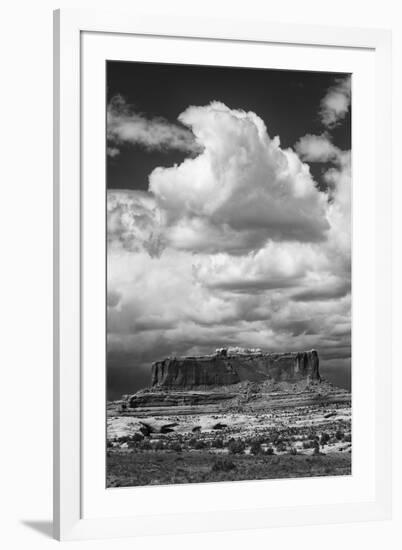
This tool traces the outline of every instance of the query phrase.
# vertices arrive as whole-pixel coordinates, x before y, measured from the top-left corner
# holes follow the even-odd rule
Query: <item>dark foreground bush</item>
[[[217,472],[223,472],[230,471],[236,468],[235,464],[229,459],[227,458],[220,458],[214,461],[212,468],[212,471]]]
[[[199,450],[206,448],[206,444],[205,442],[201,440],[197,440],[193,445],[194,449]]]
[[[182,447],[180,443],[176,442],[172,442],[169,447],[169,449],[176,452],[180,452],[182,451]]]
[[[321,436],[321,445],[323,446],[327,444],[329,442],[330,438],[329,434],[325,432],[323,432]]]
[[[341,441],[344,437],[344,432],[340,430],[337,430],[335,434],[336,439],[339,441]]]
[[[276,448],[277,451],[280,452],[285,452],[287,448],[285,443],[281,441],[282,442],[277,443]]]
[[[231,454],[240,454],[244,452],[246,445],[245,447],[245,442],[239,439],[237,440],[233,438],[231,438],[228,443],[228,449]]]
[[[251,454],[256,455],[261,454],[262,452],[261,444],[257,441],[254,441],[251,445],[250,450]]]

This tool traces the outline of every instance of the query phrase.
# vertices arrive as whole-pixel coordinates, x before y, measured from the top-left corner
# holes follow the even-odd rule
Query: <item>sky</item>
[[[322,375],[334,383],[350,388],[351,350],[351,254],[350,231],[351,161],[351,76],[344,74],[122,62],[107,62],[107,212],[108,234],[107,275],[107,390],[109,400],[150,385],[150,364],[169,355],[204,354],[225,346],[259,347],[267,351],[318,350]]]

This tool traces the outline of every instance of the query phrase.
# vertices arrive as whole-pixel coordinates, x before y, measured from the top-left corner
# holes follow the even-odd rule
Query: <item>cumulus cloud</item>
[[[214,102],[204,107],[191,107],[179,116],[180,121],[188,126],[203,151],[194,158],[187,158],[181,164],[166,168],[158,167],[149,175],[149,192],[143,194],[135,192],[110,195],[109,214],[109,234],[112,240],[119,236],[122,245],[132,249],[143,243],[154,255],[167,246],[182,250],[209,253],[227,252],[236,256],[258,250],[268,241],[320,242],[325,240],[330,227],[328,220],[328,196],[318,190],[307,166],[292,149],[281,149],[279,138],[270,138],[264,123],[255,113],[229,109],[223,103]]]
[[[236,292],[258,293],[264,290],[294,287],[311,271],[321,268],[328,264],[325,255],[321,253],[318,247],[309,244],[292,242],[280,243],[271,241],[255,253],[237,257],[232,257],[226,254],[212,255],[195,262],[193,270],[195,279],[207,287]]]
[[[177,166],[155,169],[149,176],[149,188],[163,214],[167,238],[172,246],[185,250],[200,250],[206,252],[229,251],[235,255],[260,248],[267,240],[320,241],[325,239],[329,225],[326,217],[327,197],[318,191],[308,168],[291,149],[282,150],[278,137],[271,139],[263,121],[254,113],[230,109],[219,101],[203,107],[190,107],[179,116],[179,120],[191,129],[203,151],[195,158],[189,158]]]
[[[124,190],[122,191],[108,191],[107,202],[107,232],[109,251],[113,251],[114,247],[122,247],[132,252],[146,250],[150,256],[158,256],[164,247],[162,234],[160,228],[160,213],[156,206],[153,198],[148,192]]]
[[[345,117],[349,109],[351,98],[351,75],[344,78],[337,79],[333,86],[328,90],[321,102],[320,114],[322,122],[326,127],[331,128],[337,126]]]
[[[308,134],[299,139],[295,146],[296,151],[302,160],[309,162],[320,162],[324,163],[336,160],[341,152],[339,148],[332,143],[327,135],[314,135]]]
[[[111,99],[107,109],[107,135],[108,143],[107,154],[112,157],[119,155],[119,146],[124,145],[139,145],[149,150],[176,150],[195,154],[201,151],[200,145],[196,141],[193,134],[186,128],[180,125],[172,123],[161,117],[147,118],[141,114],[135,112],[132,106],[128,105],[122,96],[118,95]]]

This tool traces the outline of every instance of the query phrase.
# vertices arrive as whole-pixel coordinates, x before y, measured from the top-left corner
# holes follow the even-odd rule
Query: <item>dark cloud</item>
[[[107,295],[107,306],[110,307],[116,307],[119,303],[122,297],[120,293],[116,291],[110,290],[108,290]]]
[[[258,294],[270,290],[285,288],[289,288],[297,285],[297,279],[292,280],[288,278],[276,279],[271,278],[267,280],[235,280],[216,282],[209,285],[209,288],[218,289],[235,293],[254,294]]]
[[[350,291],[350,283],[347,281],[332,287],[325,287],[310,288],[294,294],[292,296],[293,301],[315,301],[330,300],[340,298],[346,296]]]

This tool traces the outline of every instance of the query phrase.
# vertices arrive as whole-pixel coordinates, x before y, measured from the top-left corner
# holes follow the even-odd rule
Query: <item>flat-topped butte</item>
[[[231,348],[219,348],[214,354],[201,356],[169,357],[153,363],[151,375],[151,388],[190,389],[233,385],[243,381],[262,382],[269,380],[280,382],[284,381],[295,382],[302,380],[311,381],[320,381],[319,358],[316,350],[298,352],[276,353],[270,353],[257,349]]]

